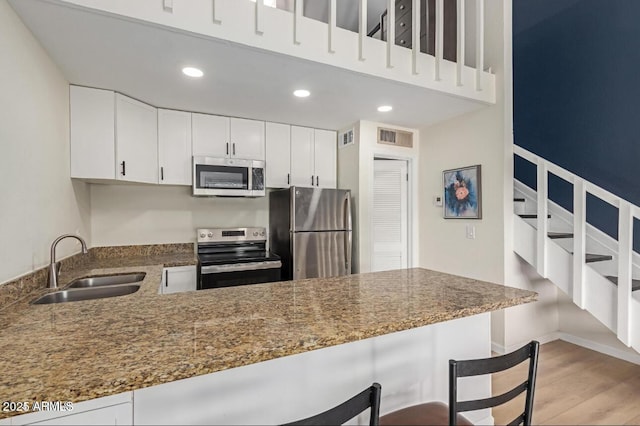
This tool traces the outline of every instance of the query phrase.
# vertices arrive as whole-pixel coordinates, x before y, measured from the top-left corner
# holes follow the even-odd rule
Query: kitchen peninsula
[[[156,294],[164,264],[137,266],[107,265],[103,263],[66,276],[67,281],[85,273],[147,272],[139,292],[109,299],[36,306],[26,297],[2,309],[0,337],[1,359],[0,401],[70,401],[80,408],[80,401],[115,398],[134,424],[168,423],[278,423],[309,415],[340,401],[376,381],[382,383],[382,413],[423,398],[446,399],[448,358],[490,356],[490,312],[536,300],[536,293],[418,268],[352,275],[343,277],[282,282],[163,295]],[[1,412],[4,424],[38,421],[41,412],[11,418],[19,413]],[[477,388],[485,391],[490,383],[480,381]],[[46,413],[50,418],[74,413]]]

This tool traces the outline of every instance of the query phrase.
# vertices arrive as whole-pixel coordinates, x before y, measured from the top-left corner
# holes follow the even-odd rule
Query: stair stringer
[[[615,333],[617,326],[617,287],[604,277],[590,267],[586,265],[584,279],[585,309],[599,321]],[[549,239],[547,246],[547,271],[548,279],[567,295],[572,298],[573,282],[573,255]],[[514,214],[514,251],[525,261],[534,266],[536,265],[536,252],[537,232],[535,228],[530,225],[516,214]],[[631,311],[640,311],[640,301],[636,301],[638,308]],[[640,348],[640,335],[638,342]]]

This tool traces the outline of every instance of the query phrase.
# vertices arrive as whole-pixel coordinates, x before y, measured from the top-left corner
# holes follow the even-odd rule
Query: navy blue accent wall
[[[513,0],[514,124],[514,139],[516,144],[535,153],[635,204],[640,206],[640,0]],[[587,221],[613,237],[617,237],[617,209],[588,195],[587,206]],[[562,188],[556,179],[551,179],[549,188],[550,198],[566,208],[572,204],[571,186]],[[535,173],[520,160],[515,161],[516,178],[528,184],[535,181]],[[640,226],[634,225],[634,249],[640,252]]]

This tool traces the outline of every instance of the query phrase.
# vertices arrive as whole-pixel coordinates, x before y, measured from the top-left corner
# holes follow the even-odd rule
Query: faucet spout
[[[49,280],[48,285],[49,288],[58,288],[57,282],[58,276],[60,269],[59,264],[56,260],[55,251],[58,243],[62,240],[66,238],[74,238],[78,240],[81,244],[82,248],[82,254],[88,254],[87,246],[85,240],[81,237],[76,235],[70,234],[65,234],[56,238],[53,242],[51,246],[50,253],[49,276]]]

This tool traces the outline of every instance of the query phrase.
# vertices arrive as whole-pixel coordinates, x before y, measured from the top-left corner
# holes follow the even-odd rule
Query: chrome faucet
[[[86,243],[83,238],[79,236],[71,234],[66,234],[60,236],[54,240],[51,246],[50,257],[49,273],[49,277],[48,288],[57,288],[57,283],[58,275],[60,271],[60,262],[56,262],[55,255],[55,250],[58,243],[62,240],[69,237],[77,239],[81,243],[82,247],[82,253],[87,254],[88,252]]]

